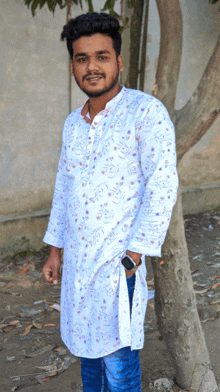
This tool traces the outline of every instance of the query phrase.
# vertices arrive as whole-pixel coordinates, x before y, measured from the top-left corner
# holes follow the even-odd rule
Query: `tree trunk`
[[[138,88],[137,87],[138,76],[139,68],[139,58],[140,48],[141,26],[142,22],[143,2],[146,0],[141,0],[135,2],[133,13],[131,18],[130,37],[130,41],[131,43],[130,48],[129,75],[128,79],[128,83],[127,87],[134,89]],[[131,44],[135,42],[135,46]]]
[[[179,0],[171,0],[167,1],[161,0],[156,0],[160,21],[160,50],[157,70],[156,75],[156,81],[153,89],[153,93],[159,100],[163,102],[172,117],[176,95],[176,91],[179,74],[182,51],[182,15],[180,7]]]
[[[173,360],[176,376],[176,382],[181,388],[195,392],[213,392],[218,390],[216,382],[211,367],[205,340],[198,314],[196,305],[196,301],[190,269],[187,247],[185,239],[182,209],[181,194],[179,193],[178,199],[173,211],[171,222],[167,233],[165,242],[162,248],[162,260],[165,262],[160,264],[158,258],[152,258],[152,264],[155,280],[155,306],[159,329]]]
[[[219,36],[215,48],[200,82],[192,96],[183,108],[175,113],[174,120],[177,142],[178,160],[193,146],[197,143],[210,127],[220,113],[220,35]]]
[[[155,305],[159,329],[173,360],[176,373],[176,382],[182,388],[195,392],[214,392],[218,390],[214,375],[211,369],[209,356],[197,309],[190,268],[184,230],[181,195],[179,190],[178,199],[173,211],[172,218],[162,250],[162,255],[164,263],[160,265],[158,258],[152,258],[152,263],[155,279]],[[160,53],[154,89],[154,95],[163,102],[172,118],[174,114],[174,106],[182,52],[182,18],[179,0],[156,0],[160,19],[161,32]],[[143,1],[136,1],[130,32],[129,82],[128,87],[137,88],[141,24]],[[210,60],[210,64],[206,70],[207,78],[210,78],[211,71],[209,67],[216,68],[220,65]],[[206,98],[207,82],[202,94],[202,99]],[[124,53],[126,59],[129,53],[128,48]],[[142,75],[141,80],[143,86],[143,75],[144,69],[142,65]],[[198,132],[196,142],[201,136],[201,132]],[[197,132],[196,125],[192,133]],[[206,130],[208,130],[208,122],[206,122]],[[210,97],[213,85],[210,88]],[[215,52],[213,58],[217,58]],[[181,118],[177,119],[181,124]]]
[[[144,20],[142,21],[143,25],[143,40],[141,49],[140,70],[139,69],[140,75],[140,84],[139,89],[142,91],[144,91],[145,74],[146,56],[147,39],[148,23],[149,5],[149,0],[145,0],[145,11]]]
[[[214,392],[218,390],[214,375],[211,369],[209,356],[197,310],[195,296],[188,257],[187,245],[186,245],[182,212],[182,204],[180,190],[177,202],[174,208],[171,221],[162,250],[162,256],[164,263],[160,264],[158,258],[152,258],[152,263],[155,279],[155,305],[159,329],[163,338],[172,357],[176,373],[176,382],[182,388],[195,392]],[[181,59],[182,45],[182,18],[179,0],[166,1],[162,0],[156,0],[160,18],[161,34],[160,53],[154,89],[153,94],[163,102],[172,118],[174,114],[174,106]],[[216,71],[219,67],[217,46],[205,72],[204,82],[200,86],[201,95],[200,105],[204,103],[203,112],[207,106],[206,95],[210,86],[209,98],[215,93],[214,82],[215,76],[219,81],[219,75]],[[201,123],[193,121],[191,115],[192,130],[189,138],[197,142],[209,127],[211,122],[206,121],[202,133],[198,128]],[[185,149],[180,149],[184,144],[181,139],[177,149],[177,155],[182,157],[193,144],[188,143]],[[188,127],[184,127],[188,113],[192,107],[186,105],[184,114],[185,120],[181,133],[187,133]],[[175,120],[180,124],[182,117],[178,117],[178,112]],[[219,107],[219,102],[215,102],[215,108]],[[214,69],[215,74],[213,80],[211,76]],[[213,84],[208,85],[210,77]]]

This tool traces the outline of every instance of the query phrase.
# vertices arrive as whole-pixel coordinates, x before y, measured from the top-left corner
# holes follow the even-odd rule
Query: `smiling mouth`
[[[99,76],[91,76],[84,78],[88,81],[96,81],[101,79],[102,78],[104,77],[101,75]]]

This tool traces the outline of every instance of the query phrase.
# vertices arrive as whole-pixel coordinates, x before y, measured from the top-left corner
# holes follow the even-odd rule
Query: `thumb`
[[[58,283],[58,269],[60,268],[54,267],[52,271],[52,275],[53,283],[56,284]]]

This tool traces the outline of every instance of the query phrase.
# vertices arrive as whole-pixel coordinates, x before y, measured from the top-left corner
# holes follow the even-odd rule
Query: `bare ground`
[[[53,304],[59,304],[60,298],[60,284],[56,286],[49,285],[45,282],[41,272],[42,267],[47,258],[49,251],[48,247],[44,247],[41,252],[25,252],[0,261],[0,290],[1,294],[0,315],[0,392],[12,391],[33,392],[68,392],[73,391],[78,392],[83,391],[80,374],[80,360],[70,354],[60,339],[59,320],[59,310],[49,308]],[[217,284],[220,284],[220,214],[216,213],[209,214],[198,214],[185,217],[185,227],[193,280],[197,298],[198,310],[205,334],[211,360],[218,385],[220,385],[220,358],[219,354],[220,340],[220,288]],[[144,349],[140,351],[142,374],[142,392],[154,392],[153,382],[160,378],[167,378],[174,381],[174,369],[165,345],[158,331],[154,309],[154,301],[152,298],[148,303],[145,325],[145,342]],[[153,276],[149,257],[146,261],[148,273],[149,288],[153,288]],[[174,382],[172,389],[173,392],[181,391]],[[39,304],[35,301],[44,301]]]

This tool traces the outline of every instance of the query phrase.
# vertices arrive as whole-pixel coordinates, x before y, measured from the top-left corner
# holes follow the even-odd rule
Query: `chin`
[[[113,89],[116,85],[118,81],[118,79],[114,81],[115,82],[110,85],[111,86],[104,87],[100,89],[94,90],[96,89],[92,90],[88,90],[85,88],[84,90],[81,86],[81,89],[85,92],[87,96],[93,98],[93,97],[97,97],[97,98],[107,93]]]
[[[99,97],[106,93],[107,92],[102,90],[100,91],[84,91],[87,95],[87,96],[92,98],[95,97]]]

